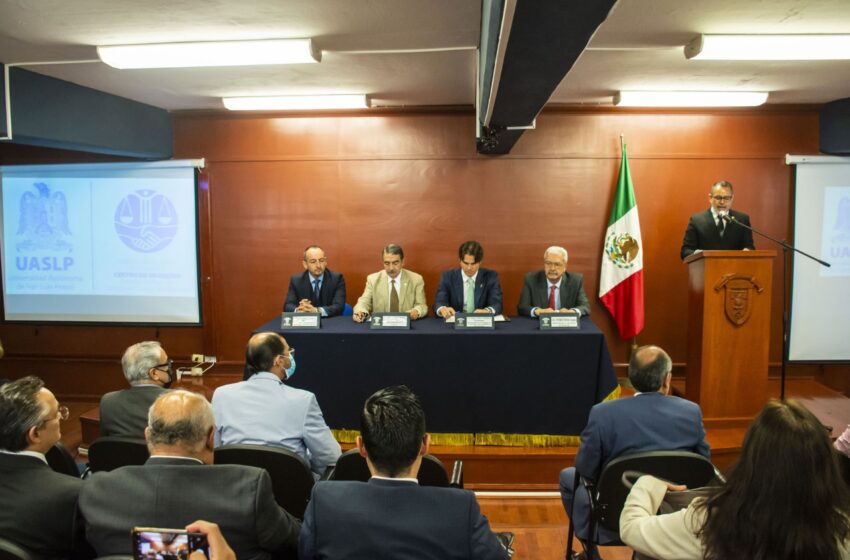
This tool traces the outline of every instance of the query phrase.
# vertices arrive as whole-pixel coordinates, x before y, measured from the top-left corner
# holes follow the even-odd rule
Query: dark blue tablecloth
[[[494,331],[470,330],[456,331],[440,319],[428,318],[413,322],[410,331],[370,330],[368,325],[354,323],[349,316],[323,319],[321,330],[281,330],[279,316],[254,330],[280,332],[296,350],[297,370],[289,384],[315,393],[328,424],[331,428],[358,429],[360,409],[366,398],[378,389],[389,385],[406,384],[419,396],[425,409],[428,430],[432,432],[473,433],[487,432],[565,435],[578,435],[585,426],[590,407],[605,398],[616,386],[617,382],[604,336],[588,317],[582,318],[580,331],[539,330],[535,320],[514,317],[510,322],[497,324]]]

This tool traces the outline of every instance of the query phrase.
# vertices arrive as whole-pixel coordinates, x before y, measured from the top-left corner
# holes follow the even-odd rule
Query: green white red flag
[[[599,297],[616,322],[620,336],[624,339],[632,338],[642,331],[644,323],[643,251],[637,206],[627,158],[626,147],[623,143],[621,163],[617,187],[607,229],[604,240],[600,278]]]

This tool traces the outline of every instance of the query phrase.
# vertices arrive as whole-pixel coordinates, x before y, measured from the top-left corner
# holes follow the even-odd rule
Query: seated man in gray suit
[[[563,503],[579,537],[586,538],[588,529],[589,497],[583,489],[574,495],[576,471],[586,478],[596,480],[607,463],[617,457],[636,453],[659,450],[672,451],[691,451],[709,458],[709,446],[706,441],[701,412],[697,404],[674,396],[669,396],[672,365],[670,357],[658,346],[643,346],[634,351],[629,364],[629,379],[637,393],[632,397],[608,401],[595,405],[591,410],[587,425],[581,435],[581,443],[574,466],[562,470],[560,476],[560,490]],[[618,535],[600,527],[596,542],[605,543],[614,540]]]
[[[299,522],[275,502],[269,473],[262,469],[239,465],[213,465],[214,419],[211,404],[201,395],[180,389],[160,395],[151,407],[145,435],[151,455],[145,465],[122,467],[109,472],[95,473],[85,484],[80,494],[79,507],[85,521],[87,539],[100,556],[132,554],[129,530],[135,526],[181,528],[198,519],[207,519],[218,524],[222,533],[240,560],[264,560],[285,555],[294,557],[299,531]]]
[[[100,400],[100,436],[117,436],[143,439],[148,419],[148,411],[152,403],[171,386],[173,379],[173,366],[165,351],[157,341],[145,341],[133,345],[127,348],[122,358],[123,373],[131,388],[107,393]]]
[[[518,307],[518,315],[523,316],[537,317],[544,313],[572,312],[582,316],[590,315],[589,303],[583,288],[581,274],[567,272],[568,253],[563,247],[551,246],[544,253],[544,270],[526,273]]]
[[[78,478],[55,472],[48,466],[45,455],[60,438],[60,421],[68,419],[68,409],[61,405],[38,377],[29,376],[4,384],[0,389],[0,502],[4,507],[0,508],[0,535],[40,558],[71,557],[76,545],[84,545],[76,514],[77,500],[83,481]]]
[[[428,309],[424,289],[424,280],[422,276],[414,272],[404,269],[404,253],[401,246],[394,244],[389,244],[382,250],[382,259],[384,270],[371,274],[367,278],[364,291],[353,308],[353,321],[358,322],[364,322],[372,313],[391,312],[401,312],[408,313],[413,321],[427,315]]]
[[[357,437],[357,449],[364,456],[372,476],[369,482],[335,481],[317,483],[306,511],[299,544],[299,559],[304,560],[325,559],[380,560],[507,559],[508,555],[489,526],[471,492],[451,488],[419,487],[416,477],[424,454],[428,451],[430,436],[426,434],[424,413],[418,399],[406,386],[381,389],[367,400],[361,414],[361,435]]]

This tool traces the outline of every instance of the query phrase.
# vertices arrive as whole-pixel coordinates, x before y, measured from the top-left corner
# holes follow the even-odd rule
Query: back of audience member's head
[[[843,482],[827,431],[812,413],[792,399],[785,402],[772,400],[762,409],[749,428],[745,436],[740,456],[729,472],[727,483],[717,488],[704,505],[707,516],[701,534],[706,559],[781,559],[794,560],[839,558],[839,542],[845,542],[850,536],[850,493]]]
[[[628,369],[629,380],[636,390],[643,393],[657,392],[661,389],[667,376],[672,370],[672,362],[668,354],[658,346],[648,345],[639,348],[632,354]]]
[[[39,392],[44,388],[44,383],[40,378],[33,376],[28,376],[17,380],[6,383],[0,387],[0,449],[12,452],[18,452],[24,450],[29,446],[28,433],[31,428],[41,423],[44,415],[48,412],[38,397]]]
[[[282,338],[279,334],[271,332],[264,332],[253,335],[249,341],[246,350],[246,361],[249,377],[259,372],[266,371],[270,371],[274,363],[275,357],[285,353],[285,346]]]
[[[424,412],[418,398],[405,386],[393,386],[378,391],[368,398],[361,413],[361,436],[369,458],[377,470],[383,475],[394,477],[409,468],[415,461],[420,453],[426,433],[425,418]]]
[[[209,402],[203,395],[183,390],[175,390],[160,395],[149,409],[146,437],[151,452],[164,447],[184,449],[188,452],[197,453],[204,451],[207,446],[210,435],[214,429],[214,414]]]
[[[129,384],[134,384],[149,380],[149,371],[157,366],[161,364],[161,352],[162,348],[160,343],[156,341],[144,341],[132,345],[126,349],[122,357],[122,367],[124,375]]]

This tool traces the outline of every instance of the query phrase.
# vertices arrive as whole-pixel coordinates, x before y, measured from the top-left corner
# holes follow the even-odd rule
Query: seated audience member
[[[314,245],[305,249],[303,259],[304,272],[291,277],[287,295],[284,304],[284,312],[305,312],[314,313],[318,312],[324,317],[332,317],[342,314],[345,306],[346,294],[345,280],[341,273],[334,272],[327,268],[327,261],[323,249]]]
[[[275,503],[270,477],[265,470],[241,465],[213,465],[214,418],[210,403],[201,395],[177,389],[161,395],[151,407],[145,436],[151,456],[143,466],[127,466],[108,472],[96,472],[85,484],[80,494],[79,507],[85,521],[87,539],[99,556],[131,554],[131,544],[128,534],[133,526],[162,527],[182,527],[201,517],[215,521],[240,560],[265,559],[284,554],[295,554],[300,522]]]
[[[403,312],[410,315],[412,321],[426,316],[428,312],[427,302],[424,290],[424,280],[422,276],[404,268],[404,251],[398,244],[389,244],[383,248],[382,259],[384,270],[368,275],[363,293],[359,298],[353,309],[353,321],[358,322],[365,322],[372,313],[395,312]]]
[[[634,351],[629,364],[629,378],[637,393],[632,397],[608,401],[595,405],[590,412],[587,425],[581,435],[581,443],[574,466],[562,470],[560,476],[560,490],[563,503],[578,536],[587,539],[589,507],[589,496],[582,487],[574,496],[574,488],[576,473],[593,480],[597,480],[607,462],[617,457],[636,453],[660,450],[677,451],[692,451],[709,458],[709,447],[706,441],[700,408],[695,403],[669,395],[671,378],[672,362],[667,353],[657,346],[643,346]],[[603,528],[599,528],[596,541],[603,544],[616,539],[617,535]]]
[[[480,266],[484,254],[483,247],[476,241],[467,241],[458,248],[460,267],[443,272],[441,276],[434,307],[435,313],[444,319],[453,316],[456,312],[473,313],[487,313],[500,314],[502,310],[502,293],[497,272]]]
[[[563,247],[551,246],[544,253],[544,270],[526,273],[518,306],[518,315],[534,317],[547,313],[572,312],[585,317],[590,314],[589,302],[583,287],[583,274],[572,272],[567,272],[568,252]]]
[[[68,409],[61,405],[38,377],[29,376],[4,384],[0,389],[0,504],[0,536],[13,542],[40,558],[70,557],[74,552],[75,545],[82,545],[81,535],[77,532],[76,512],[78,496],[83,483],[80,479],[53,471],[47,464],[45,454],[61,438],[60,421],[68,418]]]
[[[133,345],[127,348],[122,358],[122,366],[125,377],[131,388],[107,393],[100,400],[100,435],[139,438],[143,438],[148,419],[148,411],[153,402],[172,385],[173,377],[173,367],[165,351],[157,341],[145,341]]]
[[[379,560],[507,559],[508,555],[490,528],[487,520],[480,512],[475,496],[470,492],[451,488],[419,487],[416,477],[424,454],[428,451],[430,437],[425,430],[425,416],[418,399],[406,386],[385,388],[369,397],[361,413],[361,434],[357,439],[357,448],[365,458],[372,477],[369,482],[335,481],[317,483],[306,511],[299,544],[299,559],[304,560],[332,559]]]
[[[795,401],[770,401],[757,416],[746,433],[739,458],[729,472],[726,484],[711,488],[708,497],[695,499],[687,509],[664,515],[654,515],[668,490],[682,489],[649,476],[641,477],[630,492],[620,519],[620,533],[623,541],[635,550],[659,559],[768,559],[797,560],[850,558],[850,492],[842,482],[827,433],[815,416]]]
[[[284,382],[296,373],[296,364],[294,351],[280,334],[270,332],[253,335],[247,345],[246,356],[249,377],[244,381],[220,387],[214,393],[212,403],[216,421],[216,446],[231,444],[254,444],[281,447],[297,453],[310,463],[311,468],[318,478],[330,464],[334,464],[341,453],[341,449],[324,420],[315,395],[308,391],[287,386]]]

